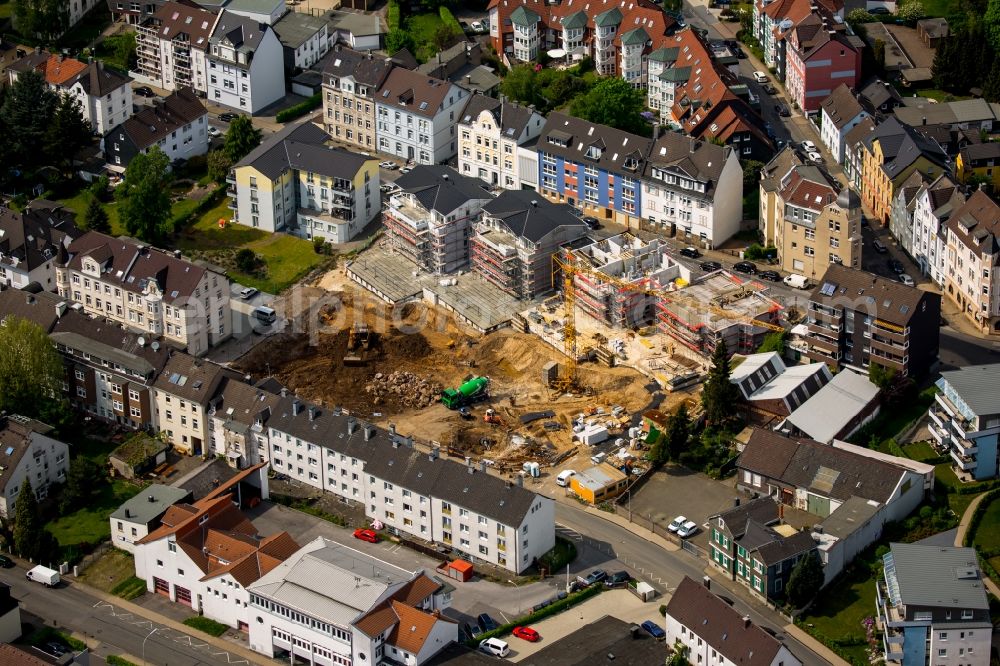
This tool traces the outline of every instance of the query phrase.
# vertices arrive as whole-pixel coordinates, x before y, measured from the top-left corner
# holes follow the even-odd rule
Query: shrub
[[[577,550],[573,542],[560,536],[556,536],[556,542],[554,547],[540,558],[539,564],[545,567],[551,573],[560,571],[576,558],[577,554]]]
[[[258,270],[262,262],[260,257],[254,252],[248,248],[242,248],[236,253],[235,260],[236,268],[241,272],[247,274],[253,274]]]
[[[105,660],[109,666],[139,666],[136,664],[128,660],[116,655],[108,655]]]
[[[225,633],[228,628],[226,625],[201,616],[194,616],[184,620],[183,624],[199,630],[212,636],[218,637]]]
[[[51,627],[43,626],[32,633],[28,638],[26,642],[33,646],[43,646],[46,642],[54,641],[63,643],[78,652],[87,649],[87,645],[82,641],[67,634],[59,631]]]
[[[448,7],[442,5],[439,9],[439,15],[444,25],[454,32],[460,35],[465,33],[461,25]]]
[[[397,30],[401,30],[401,9],[398,0],[389,0],[386,18],[388,31]]]
[[[322,93],[316,93],[302,102],[279,112],[276,116],[277,122],[285,123],[298,118],[315,109],[322,105]]]

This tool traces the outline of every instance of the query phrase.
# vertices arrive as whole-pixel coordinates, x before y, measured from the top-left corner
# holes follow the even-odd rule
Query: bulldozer
[[[349,329],[347,347],[348,353],[343,359],[344,366],[354,366],[365,365],[367,353],[370,349],[373,341],[373,334],[367,325],[363,324],[356,324]]]
[[[498,425],[503,426],[503,421],[499,416],[494,409],[491,408],[486,410],[483,418],[484,422],[489,423],[494,425]]]

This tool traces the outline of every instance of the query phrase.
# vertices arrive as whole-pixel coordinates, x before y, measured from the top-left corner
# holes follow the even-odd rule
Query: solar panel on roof
[[[825,282],[822,286],[820,291],[821,295],[830,296],[834,295],[836,288],[836,284],[828,282]]]

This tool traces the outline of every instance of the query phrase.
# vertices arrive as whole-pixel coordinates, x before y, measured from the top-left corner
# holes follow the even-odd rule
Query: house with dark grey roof
[[[816,523],[812,532],[825,573],[826,582],[830,581],[863,550],[879,538],[886,523],[902,521],[919,505],[924,496],[926,470],[894,457],[856,447],[822,444],[813,440],[789,437],[774,431],[755,428],[737,462],[737,487],[749,493],[755,493],[816,516]]]
[[[254,19],[223,10],[219,15],[211,34],[205,60],[208,74],[207,96],[213,103],[220,104],[251,115],[258,113],[285,96],[285,72],[283,47],[275,31],[271,26]]]
[[[457,130],[459,134],[458,169],[464,176],[477,177],[496,188],[511,189],[522,189],[526,186],[534,187],[538,183],[537,154],[534,160],[520,159],[520,149],[538,138],[546,119],[532,107],[527,107],[502,99],[498,99],[479,93],[472,95],[461,114]]]
[[[982,189],[972,191],[967,201],[950,216],[945,224],[947,234],[945,279],[942,291],[964,314],[966,318],[984,333],[995,333],[1000,331],[1000,289],[996,288],[996,272],[1000,267],[1000,207]]]
[[[936,384],[939,390],[929,411],[931,435],[941,447],[947,448],[955,472],[960,478],[978,481],[997,477],[1000,460],[998,445],[1000,438],[1000,364],[967,367],[943,372]]]
[[[160,526],[160,520],[170,507],[181,502],[188,502],[192,499],[190,492],[184,489],[158,484],[152,484],[135,496],[126,501],[110,516],[111,536],[113,545],[117,548],[134,553],[135,543]]]
[[[789,415],[820,391],[833,378],[829,369],[824,363],[815,363],[787,366],[776,352],[755,353],[742,357],[734,357],[730,381],[739,388],[741,394],[746,403],[749,420],[760,425],[769,425]]]
[[[887,663],[903,666],[919,666],[926,663],[948,663],[956,659],[970,666],[988,666],[991,662],[992,624],[984,578],[975,549],[932,545],[891,543],[889,552],[883,555],[883,574],[877,582],[876,612],[879,623],[883,629],[882,645]]]
[[[425,271],[440,275],[451,273],[468,266],[470,253],[470,240],[474,223],[479,220],[483,206],[495,198],[481,179],[462,175],[448,166],[420,165],[397,179],[395,184],[399,189],[390,196],[382,218],[391,247]]]
[[[272,26],[283,48],[286,70],[307,69],[316,64],[329,51],[329,23],[324,16],[313,16],[304,12],[288,11],[276,22]],[[280,3],[284,10],[284,2]]]
[[[685,576],[678,586],[666,607],[666,645],[683,645],[688,662],[694,664],[718,664],[722,666],[747,666],[751,664],[769,666],[801,666],[801,662],[780,640],[753,623],[749,616],[744,616],[711,591],[708,586]]]
[[[145,107],[111,130],[104,136],[103,147],[109,168],[121,174],[135,156],[149,151],[155,144],[172,161],[207,154],[209,144],[207,110],[193,90],[186,88],[175,91],[160,102],[156,101],[150,106]]]
[[[864,108],[873,116],[881,119],[903,104],[902,95],[889,83],[876,78],[871,80],[860,89],[858,98]]]
[[[279,395],[246,383],[235,377],[226,377],[210,400],[205,417],[211,421],[207,450],[208,455],[222,456],[233,468],[241,469],[267,461],[268,433],[265,425],[274,413],[279,400]]]
[[[0,414],[0,516],[12,517],[15,503],[22,484],[26,480],[30,481],[32,490],[39,499],[46,499],[50,485],[65,483],[69,465],[69,448],[67,444],[50,436],[53,430],[51,426],[23,416]]]
[[[217,393],[226,378],[239,378],[239,373],[206,360],[184,354],[174,354],[170,358],[154,385],[154,394],[158,419],[157,427],[177,451],[191,455],[204,455],[212,431],[208,410],[211,400]]]
[[[552,257],[563,245],[582,239],[589,229],[569,205],[552,202],[532,190],[507,190],[483,207],[483,218],[475,225],[475,232],[470,244],[472,268],[488,281],[518,298],[529,299],[554,289],[552,273]]]
[[[395,65],[391,59],[377,56],[370,50],[366,52],[352,49],[338,43],[334,45],[322,62],[323,82],[323,123],[327,132],[337,140],[353,145],[369,153],[377,150],[376,135],[377,121],[374,94]]]
[[[870,115],[862,106],[855,96],[852,90],[845,84],[841,83],[820,105],[821,120],[820,133],[822,143],[827,147],[838,164],[843,163],[845,156],[845,142],[847,133]]]
[[[54,290],[54,263],[60,253],[64,253],[72,241],[84,232],[75,225],[75,213],[55,203],[42,200],[32,201],[22,212],[0,206],[0,285],[21,289],[34,281],[46,290]]]
[[[378,151],[420,164],[441,164],[455,156],[457,149],[455,125],[470,93],[456,84],[401,67],[394,67],[381,82],[374,94],[374,107],[378,125]]]
[[[313,123],[289,125],[267,139],[233,167],[229,175],[231,207],[235,212],[234,222],[268,231],[283,231],[306,239],[321,238],[330,243],[343,243],[353,239],[378,215],[380,206],[380,180],[377,160],[327,144],[331,137]]]

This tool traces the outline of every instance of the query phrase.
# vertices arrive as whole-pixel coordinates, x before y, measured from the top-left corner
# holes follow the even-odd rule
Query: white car
[[[412,167],[407,166],[401,168],[400,171],[401,174],[404,174],[408,173],[412,171]]]
[[[217,137],[221,135],[221,131],[216,127],[212,126],[209,126],[208,131],[208,135],[211,137]]]
[[[494,637],[492,637],[482,641],[479,645],[480,650],[500,658],[506,657],[510,652],[508,644],[506,642]]]
[[[763,84],[768,83],[769,80],[766,72],[760,71],[754,71],[753,76],[754,80],[759,84]]]
[[[823,159],[821,154],[815,151],[807,152],[807,156],[810,161],[817,163],[822,163]]]
[[[677,536],[682,538],[686,538],[691,536],[697,532],[698,528],[694,521],[687,521],[676,532]]]
[[[241,300],[247,300],[251,299],[259,293],[258,288],[248,287],[241,290],[240,294]]]
[[[676,517],[668,526],[668,530],[673,533],[677,532],[687,523],[691,522],[685,516],[681,515]]]
[[[471,29],[477,34],[485,32],[485,27],[483,23],[479,21],[473,21],[470,25]]]
[[[903,284],[911,287],[916,285],[912,277],[905,273],[899,275],[899,281]]]
[[[397,169],[397,164],[391,161],[382,161],[379,165],[381,169],[392,170]]]
[[[816,145],[810,140],[806,140],[801,142],[801,147],[806,153],[813,152],[817,151]]]

